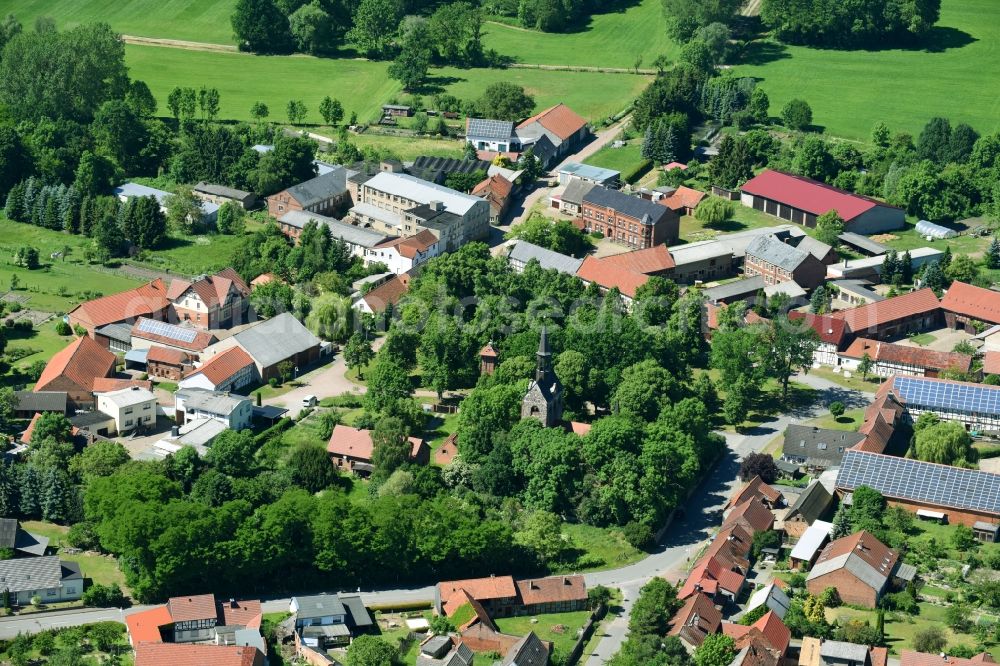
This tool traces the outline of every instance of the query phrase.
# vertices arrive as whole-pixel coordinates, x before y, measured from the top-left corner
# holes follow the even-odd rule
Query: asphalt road
[[[761,450],[790,423],[824,414],[830,401],[840,400],[850,408],[865,405],[873,396],[849,390],[812,375],[797,376],[795,380],[808,385],[821,392],[812,406],[790,411],[741,434],[725,433],[729,450],[707,479],[698,487],[685,507],[685,517],[674,522],[666,531],[656,551],[637,563],[619,568],[584,574],[588,586],[602,585],[622,589],[623,603],[603,626],[601,638],[593,654],[586,660],[586,666],[599,666],[617,652],[627,635],[628,619],[633,602],[643,584],[654,576],[664,576],[673,582],[682,577],[688,565],[721,522],[722,508],[738,483],[739,459],[749,453]],[[127,609],[78,609],[0,618],[0,639],[10,639],[21,633],[36,633],[43,630],[111,620],[123,621],[125,616],[149,608],[144,605]],[[434,586],[361,591],[365,604],[388,604],[434,600]],[[282,612],[288,609],[289,598],[264,599],[264,612]],[[337,593],[336,588],[326,592]]]

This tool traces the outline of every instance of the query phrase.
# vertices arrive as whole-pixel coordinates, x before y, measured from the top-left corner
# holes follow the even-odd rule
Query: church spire
[[[536,381],[540,382],[548,378],[551,367],[551,353],[547,338],[547,331],[544,325],[541,330],[539,347],[536,356]]]

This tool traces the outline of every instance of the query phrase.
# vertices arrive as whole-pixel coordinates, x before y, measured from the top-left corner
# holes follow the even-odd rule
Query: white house
[[[413,268],[438,255],[440,251],[440,243],[437,237],[430,231],[426,229],[413,236],[388,240],[367,251],[365,255],[365,263],[381,262],[386,264],[390,272],[398,275],[409,271]]]
[[[97,410],[114,419],[116,431],[120,433],[129,432],[143,426],[154,426],[156,422],[156,397],[150,390],[141,387],[134,386],[110,392],[97,394]]]
[[[81,599],[84,583],[78,563],[70,561],[62,561],[56,556],[43,556],[11,559],[0,562],[0,580],[10,595],[11,603],[24,606],[30,604],[33,597],[37,596],[46,604]]]
[[[134,197],[146,197],[151,196],[157,199],[162,212],[166,215],[167,211],[166,200],[172,193],[136,183],[127,182],[120,186],[113,188],[112,192],[120,201],[125,202]],[[208,201],[201,201],[202,218],[201,222],[207,224],[214,224],[217,220],[219,205]]]
[[[497,152],[519,152],[521,148],[521,143],[514,131],[514,122],[490,119],[468,118],[466,122],[466,141],[472,144],[478,150]]]
[[[250,398],[239,395],[196,388],[178,389],[175,396],[176,423],[181,424],[198,419],[213,419],[223,423],[233,430],[242,430],[250,427],[252,420],[252,406]]]
[[[242,348],[237,346],[226,350],[212,357],[187,375],[178,382],[178,389],[196,388],[212,391],[229,392],[238,390],[260,380],[254,360]]]

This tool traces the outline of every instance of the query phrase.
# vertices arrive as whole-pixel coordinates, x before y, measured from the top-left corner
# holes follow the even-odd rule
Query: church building
[[[539,347],[537,354],[537,364],[535,378],[529,386],[525,396],[522,401],[521,418],[536,418],[546,427],[552,427],[561,421],[563,404],[562,399],[562,387],[552,368],[552,355],[548,344],[546,330],[543,326],[541,333]]]

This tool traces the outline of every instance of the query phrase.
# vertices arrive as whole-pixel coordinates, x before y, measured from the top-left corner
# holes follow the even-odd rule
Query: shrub
[[[652,545],[654,535],[651,527],[642,522],[632,521],[624,526],[623,530],[623,534],[627,542],[634,547],[638,549],[645,549]]]
[[[835,608],[840,606],[842,602],[836,587],[826,587],[820,596],[821,603],[827,608]]]
[[[108,585],[98,584],[94,584],[83,593],[83,601],[86,606],[101,607],[122,607],[126,600],[123,592],[117,584]]]
[[[84,521],[74,524],[69,530],[67,536],[67,541],[71,547],[87,550],[91,550],[97,547],[98,543],[98,538],[92,522]]]
[[[55,329],[57,335],[64,336],[68,336],[72,334],[72,328],[69,323],[63,320],[57,322]]]
[[[87,329],[78,324],[73,327],[74,333],[79,337],[83,337],[81,336],[87,335]]]
[[[696,219],[709,224],[718,224],[726,221],[732,218],[735,213],[735,208],[734,203],[720,197],[710,197],[700,203],[694,212]]]
[[[916,632],[913,639],[913,647],[917,652],[932,653],[940,653],[948,643],[944,632],[942,628],[938,626],[930,626],[926,628]]]
[[[278,385],[278,379],[273,377],[268,380],[268,385],[272,388],[276,388]]]
[[[838,418],[844,414],[846,410],[844,403],[840,401],[833,401],[829,406],[829,410],[832,416]]]

